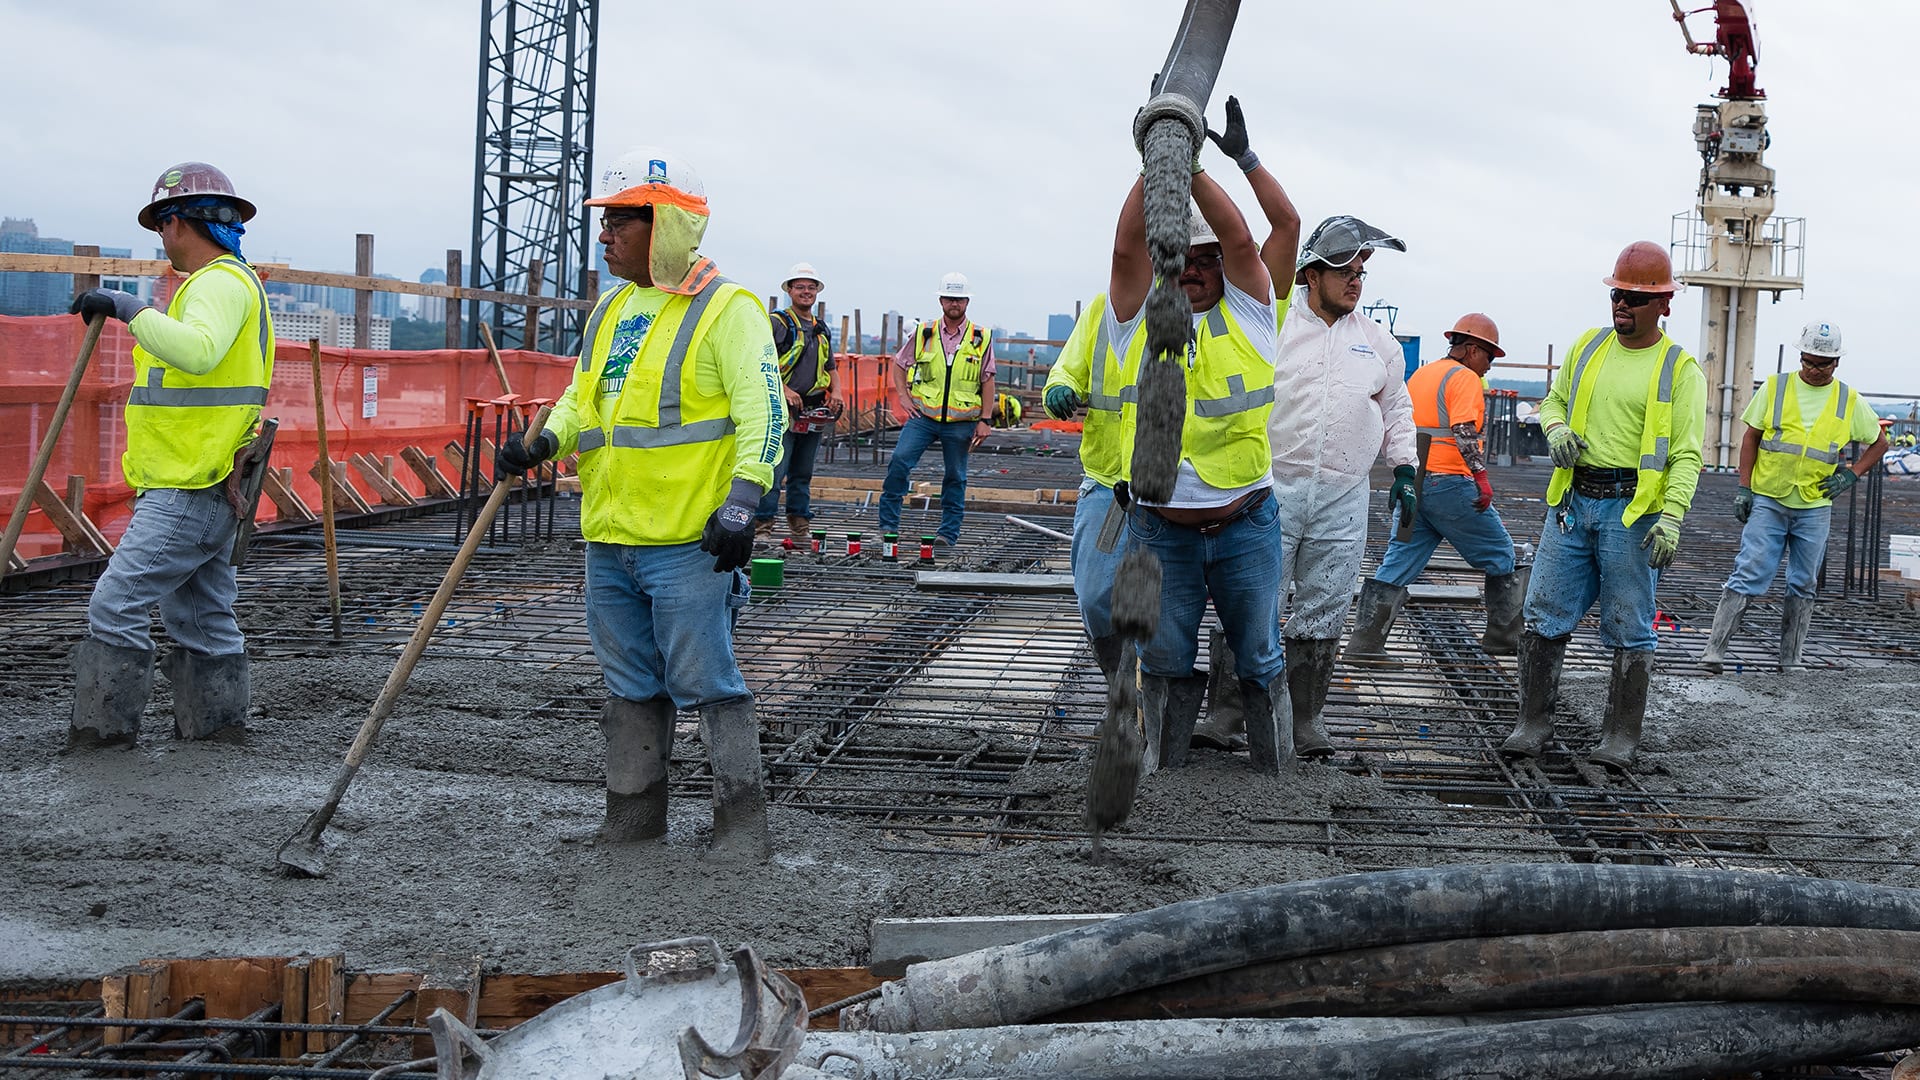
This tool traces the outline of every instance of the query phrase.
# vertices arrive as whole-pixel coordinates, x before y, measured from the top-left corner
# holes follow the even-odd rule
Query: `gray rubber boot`
[[[713,828],[710,853],[718,857],[765,862],[771,855],[758,727],[753,698],[745,697],[700,709],[700,728],[713,775]]]
[[[604,705],[600,725],[607,741],[606,819],[596,834],[598,841],[620,843],[657,839],[666,834],[668,819],[668,769],[676,711],[670,699],[654,699],[642,702],[612,697]]]
[[[1633,764],[1641,735],[1650,679],[1655,655],[1653,650],[1616,649],[1614,653],[1602,739],[1588,757],[1590,762],[1625,771]]]
[[[1408,594],[1406,587],[1387,584],[1377,579],[1369,579],[1364,584],[1357,602],[1354,631],[1348,641],[1343,655],[1348,659],[1362,658],[1379,659],[1387,655],[1385,641]],[[1297,699],[1298,688],[1293,687]]]
[[[137,743],[141,716],[151,692],[154,666],[154,651],[113,646],[89,636],[75,647],[71,657],[75,675],[75,697],[67,744],[71,750],[108,746],[132,747]]]
[[[1252,680],[1241,680],[1241,697],[1245,706],[1248,746],[1252,763],[1257,772],[1277,775],[1296,764],[1294,748],[1286,679],[1283,675],[1264,685]]]
[[[1779,657],[1779,668],[1781,672],[1796,672],[1804,670],[1803,657],[1804,643],[1809,630],[1814,598],[1788,595],[1784,601]]]
[[[1143,742],[1139,775],[1143,777],[1157,771],[1160,764],[1160,756],[1174,679],[1152,675],[1143,672],[1139,675],[1139,689],[1140,720]]]
[[[1166,702],[1159,739],[1158,763],[1160,767],[1172,768],[1186,766],[1190,749],[1196,740],[1195,733],[1201,707],[1207,694],[1210,676],[1197,674],[1183,678],[1167,680]]]
[[[1701,658],[1701,664],[1706,671],[1717,674],[1723,671],[1728,647],[1732,636],[1737,632],[1753,598],[1730,589],[1723,589],[1715,613],[1708,644]]]
[[[1485,575],[1485,602],[1487,610],[1487,628],[1481,639],[1481,647],[1488,655],[1511,655],[1515,653],[1520,635],[1524,627],[1523,608],[1531,567],[1519,567],[1511,573],[1504,575]]]
[[[1322,715],[1340,645],[1339,639],[1288,638],[1285,642],[1286,678],[1291,704],[1291,736],[1294,750],[1300,757],[1309,759],[1332,757],[1334,750],[1326,731]]]
[[[159,664],[172,685],[176,737],[187,740],[244,741],[247,731],[245,723],[250,697],[250,670],[245,652],[215,656],[205,655],[175,646]]]
[[[1246,715],[1233,655],[1223,631],[1214,628],[1209,637],[1209,671],[1206,691],[1207,715],[1205,720],[1197,724],[1190,739],[1190,747],[1227,751],[1245,748],[1247,744],[1245,735]]]
[[[1517,646],[1519,691],[1517,725],[1499,748],[1500,753],[1513,757],[1538,758],[1553,732],[1553,706],[1559,683],[1563,659],[1569,638],[1545,638],[1531,631],[1523,631]]]
[[[1093,639],[1090,644],[1094,657],[1109,688],[1117,676],[1121,663],[1128,653],[1127,640],[1117,635]]]

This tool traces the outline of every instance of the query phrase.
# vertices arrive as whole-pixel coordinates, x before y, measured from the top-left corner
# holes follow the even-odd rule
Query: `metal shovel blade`
[[[276,854],[277,867],[284,873],[294,876],[318,878],[324,876],[325,866],[320,839],[320,833],[324,827],[315,828],[311,818],[307,825],[281,845]]]

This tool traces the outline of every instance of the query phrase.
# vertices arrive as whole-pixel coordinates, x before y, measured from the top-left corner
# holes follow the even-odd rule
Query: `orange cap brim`
[[[586,200],[583,204],[590,207],[635,207],[661,204],[674,206],[695,214],[711,216],[707,200],[702,196],[694,196],[664,183],[652,183],[633,186],[608,196]]]

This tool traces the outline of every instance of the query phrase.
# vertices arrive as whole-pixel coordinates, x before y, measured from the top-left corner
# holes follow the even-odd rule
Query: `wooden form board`
[[[34,501],[71,547],[91,554],[112,555],[114,547],[84,513],[69,506],[43,477],[34,493]]]
[[[345,466],[340,462],[332,462],[331,467],[334,509],[335,513],[353,513],[366,514],[372,512],[372,507],[354,488],[348,478]],[[316,483],[320,483],[320,466],[317,460],[309,473]]]

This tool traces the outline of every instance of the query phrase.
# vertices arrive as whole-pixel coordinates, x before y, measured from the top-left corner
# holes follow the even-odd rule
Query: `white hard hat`
[[[602,168],[595,186],[595,197],[585,201],[588,206],[646,205],[659,200],[645,189],[658,185],[678,192],[692,201],[704,204],[704,185],[696,171],[684,159],[670,151],[656,146],[640,146],[627,151],[612,163]]]
[[[969,283],[965,275],[958,272],[950,272],[942,276],[940,283],[938,297],[943,298],[970,298]]]
[[[1829,322],[1813,321],[1804,326],[1799,339],[1799,351],[1804,354],[1837,359],[1844,355],[1841,332],[1838,326]]]
[[[788,288],[792,282],[798,279],[809,279],[817,283],[820,291],[824,291],[825,283],[818,271],[810,263],[802,261],[793,265],[781,283],[782,290]]]
[[[1189,246],[1199,246],[1207,244],[1220,244],[1219,238],[1202,214],[1196,204],[1190,204],[1190,221],[1189,225],[1190,235]]]

